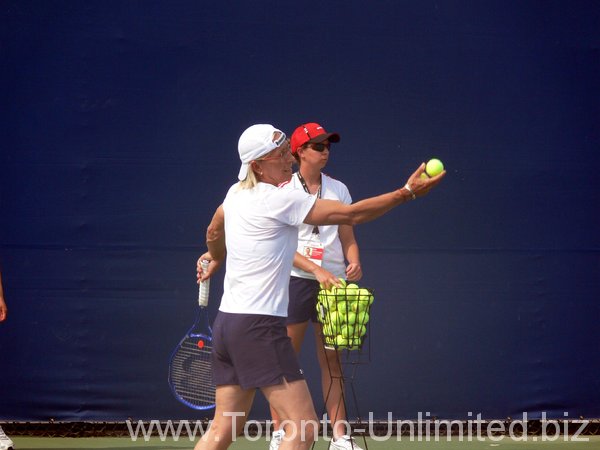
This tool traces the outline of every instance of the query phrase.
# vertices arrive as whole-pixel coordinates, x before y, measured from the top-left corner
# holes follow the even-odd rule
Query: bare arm
[[[4,295],[2,283],[2,276],[0,271],[0,322],[4,321],[6,319],[7,315],[7,309],[4,297]]]
[[[206,236],[206,241],[208,252],[203,254],[197,261],[197,278],[198,282],[204,281],[212,276],[218,269],[224,261],[226,254],[225,234],[224,223],[224,212],[223,207],[221,204],[217,209],[207,229]],[[202,271],[201,260],[209,260],[209,266],[206,272]]]
[[[312,273],[323,288],[328,289],[333,285],[337,286],[341,286],[339,279],[330,272],[311,261],[310,259],[296,252],[294,256],[293,266],[306,272]]]
[[[344,256],[348,262],[348,266],[346,268],[346,278],[350,281],[359,281],[362,277],[362,270],[360,262],[359,248],[355,237],[353,227],[350,225],[341,224],[338,228],[338,232]]]
[[[226,252],[225,238],[224,219],[224,213],[223,206],[220,205],[213,216],[212,220],[207,229],[206,236],[206,243],[209,251],[214,259],[221,260],[225,258]]]
[[[413,198],[424,196],[434,187],[438,184],[445,175],[445,171],[430,179],[421,179],[420,174],[425,170],[425,162],[412,174],[405,186],[392,192],[373,197],[348,205],[338,201],[322,199],[317,199],[314,206],[305,218],[304,222],[312,225],[343,224],[354,225],[371,221],[383,215],[395,207]]]

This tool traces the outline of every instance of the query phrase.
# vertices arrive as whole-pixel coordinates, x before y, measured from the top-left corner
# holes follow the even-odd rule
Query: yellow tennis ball
[[[362,311],[357,314],[356,321],[357,324],[365,325],[369,320],[369,315],[366,311]]]
[[[331,312],[337,310],[337,298],[334,296],[328,296],[324,302],[323,302]]]
[[[338,301],[336,307],[337,305],[337,311],[341,313],[340,314],[344,315],[348,313],[349,309],[348,308],[348,302],[344,301]]]
[[[345,319],[345,323],[353,325],[355,324],[357,319],[357,315],[355,312],[351,311],[349,311],[344,319]]]
[[[349,341],[348,338],[341,335],[337,335],[335,339],[335,344],[339,347],[344,347],[348,346]]]
[[[333,329],[335,330],[339,326],[341,321],[340,320],[339,313],[336,311],[330,311],[328,317]]]
[[[350,301],[355,300],[356,300],[357,296],[359,292],[359,286],[353,283],[351,283],[346,286],[346,299]]]
[[[444,170],[444,166],[443,163],[438,159],[434,158],[428,161],[426,165],[425,172],[429,177],[433,177],[439,174]]]
[[[349,324],[345,325],[343,325],[340,330],[340,334],[341,336],[349,339],[354,337],[355,329],[353,325]]]

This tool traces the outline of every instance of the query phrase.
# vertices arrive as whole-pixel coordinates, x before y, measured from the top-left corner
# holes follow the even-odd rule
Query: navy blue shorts
[[[303,372],[300,367],[298,359],[287,333],[284,317],[253,314],[238,314],[226,313],[219,311],[213,325],[213,349],[212,353],[213,379],[216,385],[239,385],[243,389],[259,388],[283,383],[283,378],[289,382],[304,379]]]
[[[286,324],[293,324],[302,323],[308,321],[317,322],[317,318],[316,305],[318,293],[320,289],[319,281],[292,276],[291,275],[289,285],[289,296],[288,315]]]

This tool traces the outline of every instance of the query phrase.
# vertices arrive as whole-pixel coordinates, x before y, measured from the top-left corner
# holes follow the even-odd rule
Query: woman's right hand
[[[413,193],[415,197],[419,197],[424,196],[434,187],[438,184],[445,175],[446,171],[444,170],[439,174],[433,177],[420,178],[425,171],[426,164],[422,163],[419,167],[409,178],[405,186],[408,186],[409,190]]]
[[[343,286],[339,278],[334,275],[330,272],[326,270],[321,267],[317,266],[313,273],[323,289],[329,290],[332,286],[341,287]]]
[[[197,283],[199,284],[204,281],[210,278],[220,268],[222,261],[215,260],[209,252],[205,252],[197,261],[197,268],[196,266],[197,274]],[[205,272],[202,267],[202,261],[208,261],[209,263],[208,267]]]

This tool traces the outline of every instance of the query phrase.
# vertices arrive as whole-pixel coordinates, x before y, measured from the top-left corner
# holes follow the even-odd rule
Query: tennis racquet
[[[215,405],[215,386],[212,380],[211,352],[212,348],[212,332],[208,319],[208,312],[207,308],[210,280],[208,279],[200,284],[198,301],[199,305],[197,316],[195,322],[173,351],[170,362],[168,379],[172,392],[180,402],[196,410],[212,409]],[[203,272],[208,266],[208,261],[201,261]]]

